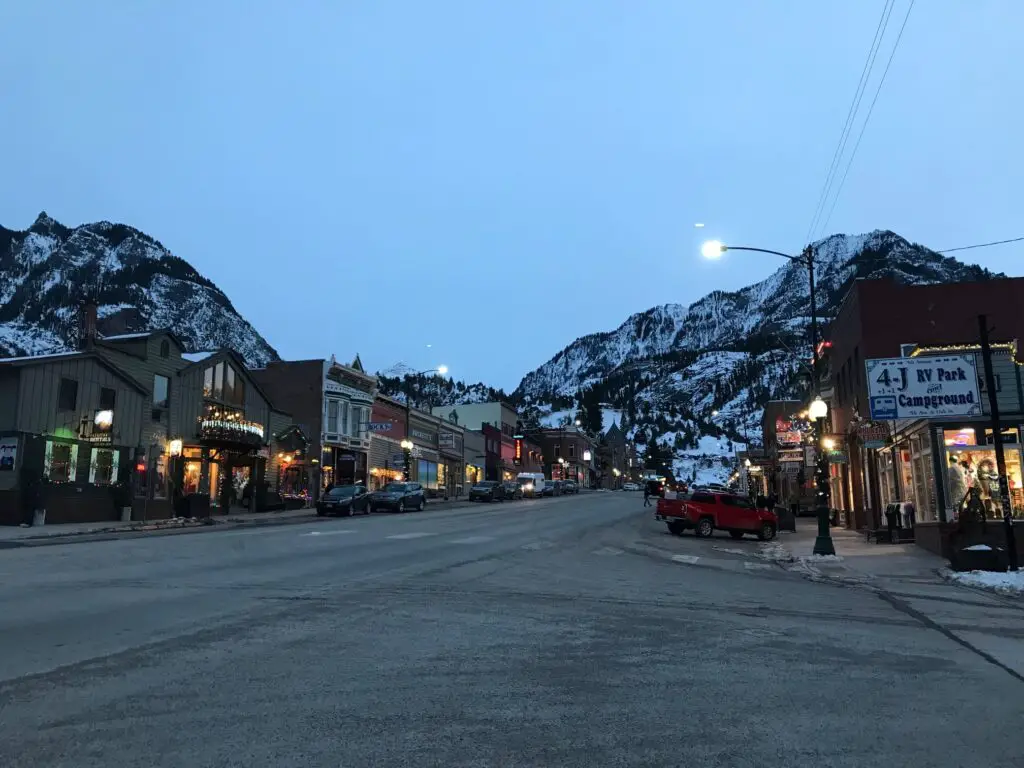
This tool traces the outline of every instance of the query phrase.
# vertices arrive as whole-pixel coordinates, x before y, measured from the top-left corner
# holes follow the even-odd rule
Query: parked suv
[[[426,497],[421,484],[413,482],[393,482],[386,485],[380,490],[371,494],[368,502],[370,511],[406,511],[410,510],[423,511],[426,504]]]
[[[565,480],[563,487],[563,493],[570,494],[575,494],[579,492],[579,486],[577,482],[573,480]]]
[[[542,496],[557,496],[561,495],[561,488],[558,481],[550,480],[545,480],[542,490]]]
[[[496,481],[481,481],[470,488],[469,501],[485,501],[489,502],[498,501],[504,501],[505,497],[505,489],[504,485]]]
[[[317,516],[333,515],[350,516],[357,512],[368,515],[369,509],[369,495],[364,486],[347,485],[334,487],[323,496],[317,504]]]
[[[727,531],[733,539],[739,539],[748,534],[753,534],[763,541],[774,539],[778,528],[778,517],[773,511],[759,508],[745,496],[700,489],[693,492],[688,498],[658,499],[655,519],[666,523],[670,532],[680,536],[686,529],[693,529],[698,537],[711,537],[716,529]]]

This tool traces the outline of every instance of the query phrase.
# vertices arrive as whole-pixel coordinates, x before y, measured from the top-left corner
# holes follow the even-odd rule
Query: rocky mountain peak
[[[278,358],[277,353],[249,323],[239,315],[223,292],[184,260],[172,254],[160,242],[128,225],[104,221],[68,228],[42,211],[27,231],[0,229],[0,355],[34,354],[75,348],[78,312],[88,296],[97,300],[101,331],[106,320],[115,321],[119,333],[171,328],[191,351],[230,346],[254,366]]]

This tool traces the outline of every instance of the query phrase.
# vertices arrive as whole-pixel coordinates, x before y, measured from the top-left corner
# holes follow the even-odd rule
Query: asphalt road
[[[818,583],[742,556],[758,543],[670,538],[643,507],[639,495],[620,492],[284,526],[0,551],[0,764],[7,766],[540,766],[866,766],[895,765],[1006,768],[1024,765],[1024,682],[928,623],[867,591]]]

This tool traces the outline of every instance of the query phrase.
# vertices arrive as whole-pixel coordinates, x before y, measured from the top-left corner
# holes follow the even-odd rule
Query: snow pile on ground
[[[813,555],[801,556],[799,559],[800,561],[814,563],[840,562],[843,561],[843,557],[836,555],[825,555],[811,554]]]
[[[995,572],[983,571],[955,572],[944,568],[942,572],[943,577],[950,581],[968,586],[986,589],[1001,594],[1012,596],[1024,597],[1024,571],[1010,572]]]
[[[760,551],[757,556],[767,560],[779,563],[790,563],[795,560],[794,556],[781,544],[777,542],[767,542],[760,545]]]

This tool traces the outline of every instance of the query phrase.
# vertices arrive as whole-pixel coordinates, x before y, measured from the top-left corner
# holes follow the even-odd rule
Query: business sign
[[[439,432],[438,444],[440,448],[455,448],[455,435],[451,432]]]
[[[583,461],[586,462],[590,462],[592,459],[592,455],[591,451],[587,450],[586,449],[583,453]]]
[[[870,411],[872,420],[888,420],[980,415],[982,411],[978,382],[977,365],[974,354],[874,359],[865,361]]]
[[[411,437],[431,444],[432,445],[436,442],[437,438],[436,434],[413,428],[409,430]]]
[[[826,453],[829,463],[838,464],[848,464],[848,455],[846,449],[842,447],[836,447],[831,449],[826,449],[825,453]]]
[[[390,432],[393,428],[393,422],[388,421],[386,422],[368,422],[367,427],[370,432]]]
[[[860,425],[857,429],[857,433],[864,447],[868,449],[876,449],[884,447],[888,441],[889,437],[889,428],[887,424],[883,423],[872,423],[868,422]]]
[[[778,455],[778,460],[780,464],[787,464],[789,463],[802,464],[804,460],[804,452],[799,449],[794,450],[788,450],[780,451]]]
[[[799,445],[802,440],[802,434],[797,428],[796,423],[783,419],[781,416],[776,418],[776,440],[779,445]]]
[[[514,465],[521,465],[522,461],[522,457],[523,441],[522,437],[516,437],[514,440]]]

